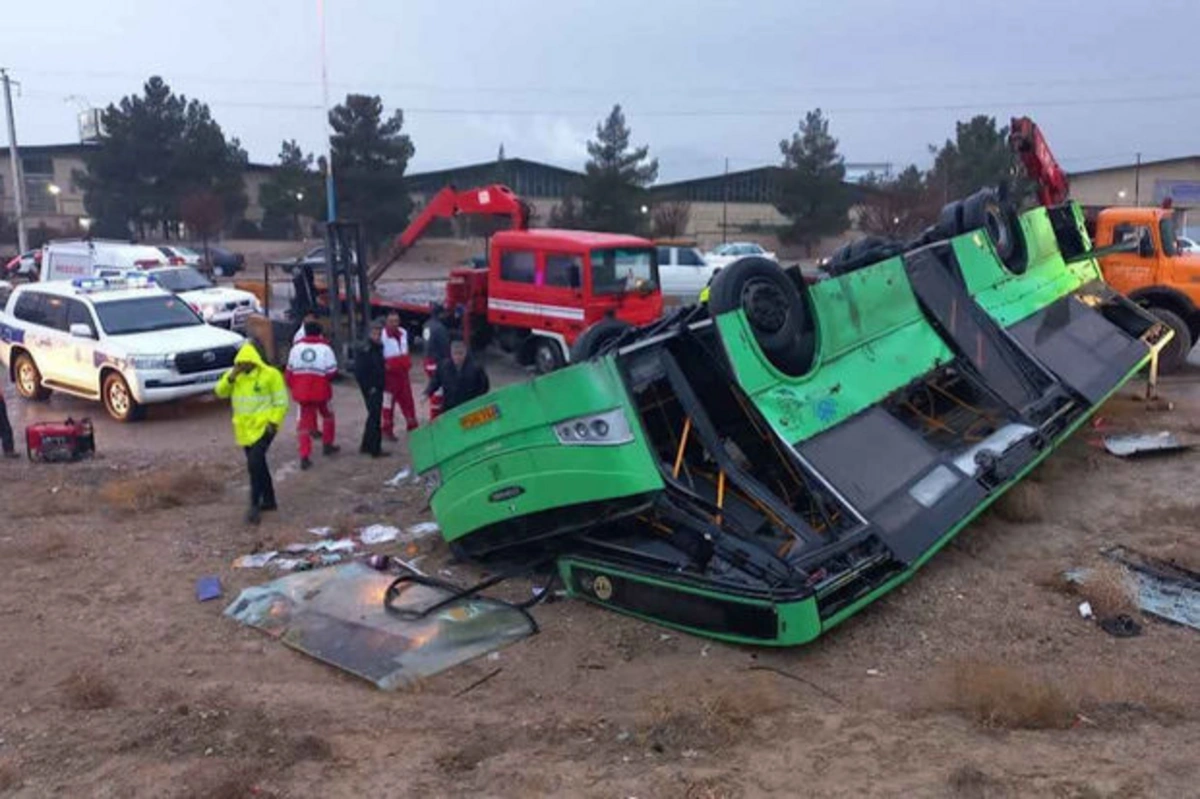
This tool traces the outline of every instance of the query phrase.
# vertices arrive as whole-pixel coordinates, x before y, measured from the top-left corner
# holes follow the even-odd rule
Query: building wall
[[[1141,166],[1140,170],[1133,166],[1103,171],[1079,173],[1070,176],[1071,196],[1083,205],[1106,206],[1139,204],[1145,206],[1159,204],[1164,192],[1175,186],[1173,203],[1179,208],[1200,208],[1200,157]],[[1196,184],[1193,191],[1178,190],[1191,187],[1179,184]]]
[[[29,157],[23,158],[25,175],[25,216],[29,230],[42,226],[73,234],[80,231],[80,220],[86,217],[82,189],[73,180],[73,171],[84,171],[83,157],[71,155],[42,155],[35,152]],[[15,189],[11,173],[11,162],[6,151],[0,161],[0,213],[9,221],[15,220],[16,201]],[[47,190],[50,185],[56,185],[61,191],[56,197]]]

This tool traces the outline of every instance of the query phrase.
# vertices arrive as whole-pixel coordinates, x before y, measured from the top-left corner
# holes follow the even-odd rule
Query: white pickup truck
[[[89,278],[22,285],[12,289],[0,312],[0,357],[21,398],[33,401],[47,399],[53,390],[103,402],[108,414],[122,423],[142,418],[146,405],[209,393],[223,372],[230,367],[244,339],[238,333],[207,325],[188,304],[143,274],[123,277]]]

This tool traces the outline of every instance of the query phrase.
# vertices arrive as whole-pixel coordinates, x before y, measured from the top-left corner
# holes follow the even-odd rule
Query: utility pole
[[[327,72],[326,29],[325,19],[324,0],[318,0],[318,13],[320,29],[320,48],[322,93],[323,97],[322,108],[322,125],[325,131],[327,141],[326,186],[327,212],[327,220],[332,223],[336,218],[336,204],[333,159],[332,138],[328,129],[329,99]]]
[[[16,223],[18,235],[18,251],[23,254],[27,249],[27,237],[24,213],[24,184],[16,134],[15,120],[11,96],[11,82],[6,70],[0,68],[0,81],[2,81],[6,108],[9,145],[9,150],[14,196]]]
[[[1135,178],[1135,206],[1140,206],[1140,176],[1141,154],[1139,151],[1136,155]]]
[[[729,162],[728,156],[726,157],[722,187],[723,200],[722,217],[722,243],[727,243],[727,226],[728,186]]]

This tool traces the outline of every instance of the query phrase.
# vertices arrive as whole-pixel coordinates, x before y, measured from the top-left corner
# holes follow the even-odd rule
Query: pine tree
[[[780,238],[789,243],[803,245],[811,256],[813,246],[825,236],[835,236],[850,226],[850,207],[852,199],[846,183],[846,166],[837,148],[837,140],[829,134],[829,123],[818,108],[806,113],[798,131],[778,144],[783,156],[783,171],[776,208],[791,221],[780,232]]]
[[[631,132],[618,103],[603,123],[597,126],[596,139],[587,143],[589,157],[581,187],[581,225],[590,229],[610,232],[635,233],[645,231],[649,224],[648,214],[643,210],[649,205],[647,188],[657,179],[658,161],[648,157],[649,146],[630,149]]]

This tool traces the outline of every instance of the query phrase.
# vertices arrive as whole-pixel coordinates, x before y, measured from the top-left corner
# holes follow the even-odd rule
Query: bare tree
[[[683,201],[666,201],[653,206],[652,219],[654,233],[657,237],[668,238],[683,236],[686,232],[690,221],[690,203]]]
[[[868,234],[890,238],[902,239],[914,236],[936,220],[939,204],[926,179],[915,166],[909,166],[893,180],[881,180],[872,174],[862,181],[864,194],[858,224],[861,231]]]
[[[209,251],[209,239],[219,234],[224,225],[225,218],[224,205],[220,196],[215,192],[208,190],[198,190],[185,195],[179,204],[182,220],[192,233],[202,239],[204,251],[203,269],[211,276],[212,269],[211,258]]]

